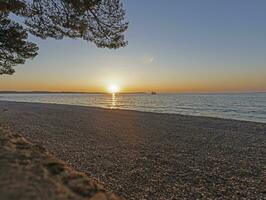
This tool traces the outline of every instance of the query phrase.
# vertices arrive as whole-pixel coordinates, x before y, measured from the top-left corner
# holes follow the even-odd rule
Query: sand
[[[63,162],[55,158],[47,152],[44,148],[29,142],[20,135],[11,133],[11,132],[0,128],[0,199],[7,200],[38,200],[36,199],[45,200],[101,200],[118,200],[119,198],[105,190],[101,184],[96,180],[85,175],[84,173],[78,172],[69,167]]]
[[[107,189],[127,199],[266,199],[266,124],[214,118],[186,116],[173,114],[161,114],[132,111],[116,110],[77,106],[30,103],[0,102],[0,126],[15,133],[19,133],[32,142],[46,148],[55,156],[65,162],[70,166],[102,182]]]

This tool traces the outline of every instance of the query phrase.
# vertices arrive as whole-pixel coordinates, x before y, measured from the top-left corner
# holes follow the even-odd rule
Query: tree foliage
[[[119,48],[128,45],[124,38],[124,33],[128,27],[128,23],[124,21],[125,12],[121,3],[120,0],[34,0],[30,1],[8,0],[4,1],[0,0],[0,52],[0,74],[12,74],[14,71],[13,66],[24,63],[26,59],[36,57],[38,48],[35,44],[26,41],[29,33],[40,38],[44,39],[48,38],[61,39],[65,37],[78,38],[95,43],[97,47],[104,48]],[[23,19],[23,26],[8,17],[12,13]]]
[[[7,14],[1,12],[0,17],[0,74],[10,74],[14,73],[14,69],[12,67],[18,64],[24,64],[25,60],[31,58],[35,57],[37,54],[38,48],[36,44],[26,41],[28,35],[26,31],[22,26],[15,22],[14,22],[7,18]]]

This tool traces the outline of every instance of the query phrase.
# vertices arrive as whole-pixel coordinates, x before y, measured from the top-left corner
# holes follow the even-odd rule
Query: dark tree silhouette
[[[124,11],[120,0],[34,0],[30,1],[8,0],[4,1],[0,0],[0,17],[6,20],[9,20],[9,24],[16,27],[17,31],[21,36],[16,40],[12,40],[13,35],[8,33],[9,41],[17,44],[11,44],[16,47],[16,55],[24,55],[16,62],[11,62],[10,57],[0,57],[0,70],[3,71],[2,74],[8,71],[10,72],[6,74],[11,74],[15,71],[11,67],[17,64],[24,63],[26,59],[36,56],[37,47],[33,44],[28,42],[23,45],[29,45],[27,49],[22,45],[17,42],[27,40],[27,32],[43,39],[50,37],[56,39],[61,39],[65,37],[76,38],[80,38],[95,43],[97,47],[104,48],[119,48],[127,45],[123,34],[128,27],[128,23],[124,21],[125,11]],[[24,19],[24,26],[21,26],[6,17],[11,12]],[[7,44],[4,39],[0,38],[0,45],[4,48]],[[4,32],[4,26],[1,25],[1,33],[7,34],[8,30]],[[29,52],[26,56],[25,52],[28,50]],[[7,63],[4,66],[3,63]]]
[[[26,59],[35,57],[37,55],[38,47],[34,44],[30,42],[27,42],[26,40],[28,36],[27,32],[23,28],[22,26],[17,23],[13,22],[9,19],[7,18],[7,14],[5,13],[0,13],[0,74],[10,74],[14,73],[14,69],[12,67],[18,64],[22,64],[24,63]]]

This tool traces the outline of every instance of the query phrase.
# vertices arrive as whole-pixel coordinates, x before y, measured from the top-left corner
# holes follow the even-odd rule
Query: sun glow
[[[114,84],[112,84],[108,86],[108,92],[113,94],[118,93],[120,89],[118,85]]]

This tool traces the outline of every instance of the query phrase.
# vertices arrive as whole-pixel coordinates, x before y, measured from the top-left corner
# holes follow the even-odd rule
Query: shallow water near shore
[[[23,102],[32,102],[49,103],[64,104],[88,106],[101,107],[105,108],[134,110],[143,111],[163,113],[170,113],[190,115],[201,116],[205,116],[252,121],[266,123],[266,93],[251,93],[229,94],[159,94],[155,95],[145,94],[118,94],[114,95],[108,94],[76,94],[57,93],[55,94],[0,94],[0,100],[16,101]]]

